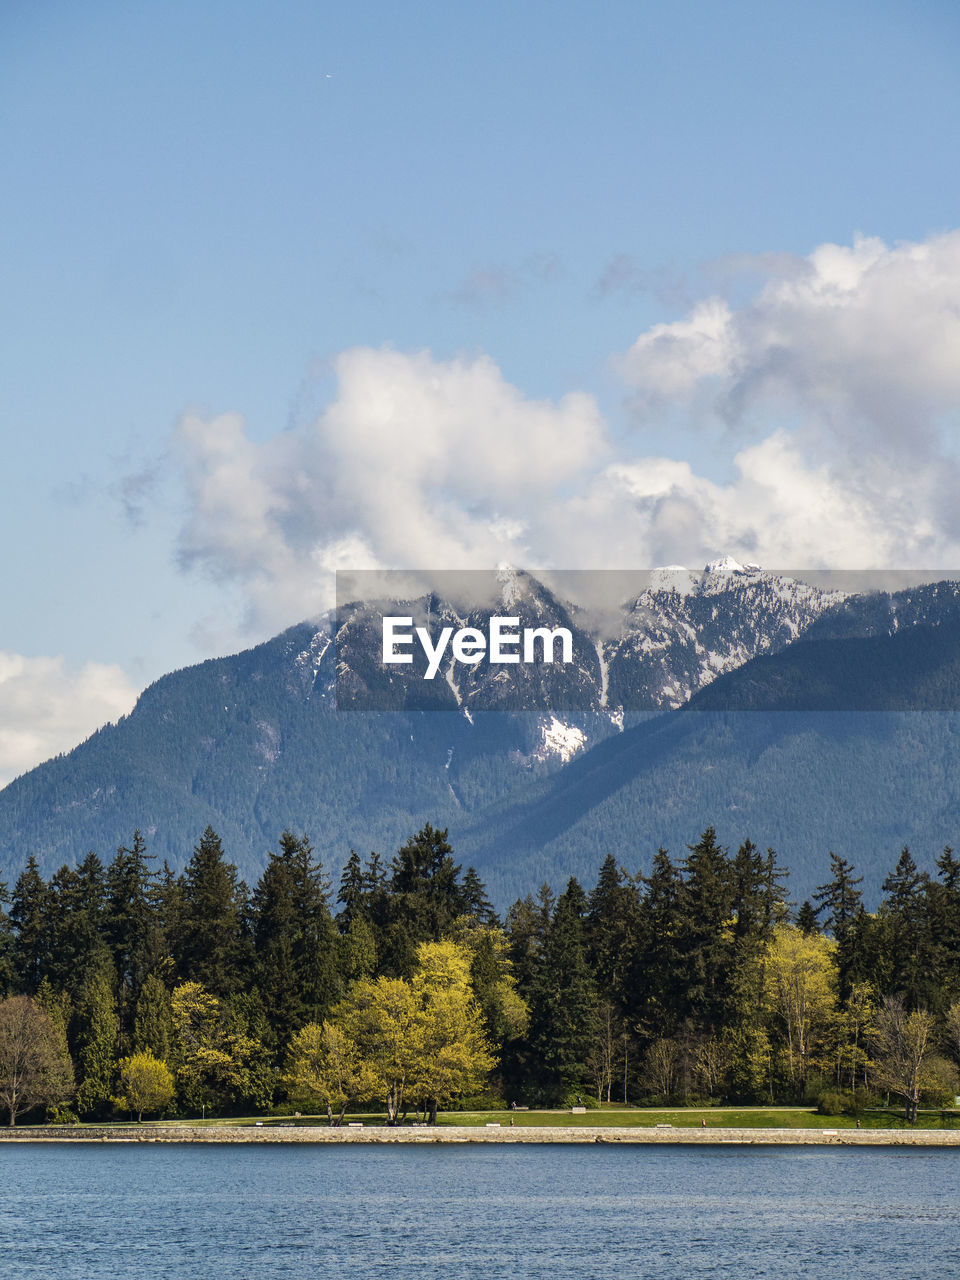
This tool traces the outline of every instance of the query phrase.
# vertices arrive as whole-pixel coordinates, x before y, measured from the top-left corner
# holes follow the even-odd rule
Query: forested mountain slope
[[[802,901],[823,878],[829,850],[854,861],[865,874],[866,899],[875,904],[889,862],[906,843],[929,870],[945,844],[960,841],[960,711],[960,690],[960,627],[951,623],[940,628],[920,627],[893,636],[801,643],[776,656],[758,658],[696,695],[685,708],[640,724],[573,761],[559,775],[471,834],[465,849],[495,892],[512,883],[515,864],[554,884],[569,872],[585,876],[609,853],[629,869],[646,868],[659,845],[679,855],[706,825],[715,825],[721,843],[735,846],[746,837],[775,848],[791,871],[790,895]]]
[[[15,877],[29,853],[47,874],[95,849],[105,859],[139,827],[153,853],[182,868],[207,824],[220,833],[229,857],[252,884],[285,826],[308,833],[327,867],[335,874],[352,847],[389,854],[426,821],[448,828],[459,858],[476,865],[499,905],[540,879],[559,885],[572,873],[589,881],[608,852],[630,869],[647,869],[659,844],[678,852],[711,823],[724,843],[736,845],[745,837],[776,847],[793,873],[792,894],[802,899],[822,877],[830,848],[861,865],[868,902],[904,842],[928,868],[944,844],[959,838],[957,779],[960,775],[960,624],[956,583],[937,584],[892,596],[821,593],[751,570],[706,573],[698,582],[658,580],[626,607],[618,636],[598,642],[561,603],[526,576],[511,585],[511,606],[533,620],[567,618],[577,631],[573,705],[554,715],[549,709],[558,667],[520,687],[522,712],[497,712],[498,687],[491,681],[443,682],[440,711],[346,712],[335,708],[337,664],[369,682],[358,638],[362,617],[347,618],[334,645],[328,628],[304,624],[244,653],[172,673],[145,690],[132,714],[0,791],[0,879]],[[626,710],[632,697],[659,712]]]

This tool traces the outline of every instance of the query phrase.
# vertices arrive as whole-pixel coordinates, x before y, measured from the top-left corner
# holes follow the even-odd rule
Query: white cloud
[[[955,569],[960,563],[956,432],[960,386],[960,231],[889,248],[876,238],[819,247],[806,260],[775,253],[725,267],[734,292],[701,300],[675,323],[653,325],[618,360],[638,426],[670,424],[673,456],[649,456],[641,432],[616,443],[590,396],[576,391],[557,401],[532,400],[510,384],[486,355],[439,361],[427,353],[361,348],[344,351],[335,362],[337,393],[312,426],[256,443],[238,416],[184,418],[176,438],[192,506],[181,535],[181,559],[242,590],[252,629],[263,634],[315,614],[332,602],[332,568],[487,568],[506,560],[536,568],[642,567],[679,562],[696,566],[725,552],[773,566]],[[720,440],[727,455],[723,478],[700,462],[705,429],[715,455]],[[745,282],[760,278],[751,297],[737,301]]]
[[[756,264],[768,277],[756,296],[735,309],[718,297],[697,305],[688,318],[643,333],[617,364],[634,393],[633,409],[642,424],[665,407],[685,410],[690,427],[721,426],[736,450],[737,478],[707,501],[694,482],[675,489],[698,508],[695,524],[705,530],[723,525],[749,539],[746,549],[771,561],[778,546],[791,562],[918,567],[957,567],[960,530],[955,497],[960,480],[956,435],[960,420],[960,230],[891,248],[878,239],[856,238],[852,246],[822,245],[803,261],[772,256]]]
[[[787,431],[776,433],[739,451],[734,458],[734,476],[723,485],[698,474],[689,462],[655,457],[619,462],[595,477],[583,494],[561,506],[550,517],[551,539],[563,563],[626,568],[678,563],[699,567],[722,551],[775,568],[934,566],[933,551],[939,552],[944,566],[956,566],[933,533],[928,519],[910,507],[892,509],[875,495],[864,495],[825,466],[807,464]],[[583,548],[593,548],[597,559],[583,561]]]
[[[68,671],[62,657],[27,657],[0,650],[0,786],[55,754],[68,751],[98,728],[128,713],[133,707],[138,692],[117,665],[90,662],[77,672]]]
[[[332,602],[331,569],[398,567],[437,568],[486,567],[528,551],[522,544],[529,513],[540,511],[605,457],[610,445],[593,398],[577,392],[555,402],[530,400],[505,380],[494,362],[483,356],[438,362],[425,352],[406,354],[387,349],[358,348],[341,353],[336,362],[338,395],[309,431],[285,433],[261,443],[249,440],[240,417],[228,415],[206,420],[190,414],[180,423],[176,441],[192,503],[182,532],[180,555],[184,566],[202,566],[218,579],[241,582],[249,602],[250,625],[260,632],[313,615]]]
[[[697,304],[689,318],[643,333],[618,363],[621,373],[637,393],[640,409],[655,408],[665,396],[690,398],[697,390],[707,389],[715,413],[735,428],[754,415],[764,427],[779,418],[801,417],[805,439],[824,447],[880,447],[910,454],[936,447],[937,415],[956,415],[960,386],[960,230],[919,243],[888,247],[878,239],[856,238],[852,246],[822,245],[803,262],[773,258],[764,264],[769,278],[755,298],[733,310],[719,297]]]
[[[734,319],[727,304],[720,298],[710,298],[696,305],[688,319],[670,324],[657,324],[638,338],[619,365],[621,373],[643,396],[642,406],[648,413],[668,402],[684,402],[704,379],[729,375],[737,360],[738,352]]]

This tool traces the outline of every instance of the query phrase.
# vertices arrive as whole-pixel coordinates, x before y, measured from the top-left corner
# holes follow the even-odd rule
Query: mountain
[[[500,905],[547,879],[558,885],[572,873],[590,883],[607,851],[631,869],[646,867],[659,843],[678,853],[711,822],[729,844],[749,837],[778,847],[801,897],[825,875],[829,847],[863,865],[875,890],[907,840],[928,863],[956,830],[954,792],[960,728],[951,714],[903,710],[918,706],[960,706],[951,659],[960,613],[956,584],[940,584],[890,596],[830,591],[724,560],[697,575],[678,568],[655,572],[600,629],[589,608],[565,600],[529,574],[501,571],[493,604],[531,626],[570,628],[573,663],[443,665],[433,682],[422,681],[424,659],[387,671],[379,661],[381,609],[356,603],[317,625],[302,624],[249,651],[175,672],[146,689],[130,715],[0,791],[0,878],[14,879],[31,851],[46,874],[94,849],[106,859],[140,827],[153,853],[181,868],[208,822],[249,882],[255,880],[284,826],[306,831],[334,875],[352,847],[389,854],[426,820],[449,828],[459,859],[474,863]],[[434,627],[485,626],[491,611],[428,595],[390,605],[406,616],[428,618]]]
[[[799,902],[826,879],[828,850],[853,860],[864,873],[867,904],[877,905],[880,884],[906,843],[929,871],[945,843],[956,843],[960,830],[960,619],[889,635],[803,642],[775,656],[757,658],[718,680],[675,713],[659,716],[600,744],[468,836],[463,845],[493,885],[512,881],[511,864],[521,865],[531,880],[557,883],[566,874],[588,875],[610,853],[629,869],[648,866],[651,852],[661,845],[679,856],[707,823],[715,826],[720,842],[736,846],[747,836],[775,848],[791,872],[790,891]]]
[[[741,565],[728,558],[707,566],[702,573],[676,568],[652,571],[641,589],[615,612],[596,619],[589,609],[564,600],[531,575],[517,571],[499,571],[496,595],[477,604],[458,605],[435,595],[348,605],[339,610],[336,644],[338,663],[336,687],[338,705],[358,710],[460,710],[469,715],[484,711],[568,711],[575,715],[599,715],[619,727],[625,713],[677,708],[718,676],[762,653],[777,652],[805,633],[813,623],[845,601],[847,595]],[[410,616],[438,632],[445,627],[486,629],[491,612],[505,612],[518,619],[518,627],[567,627],[572,633],[572,663],[499,666],[484,662],[472,667],[445,662],[442,679],[424,680],[427,656],[414,645],[410,666],[387,669],[381,664],[381,618],[392,611]]]
[[[702,574],[679,568],[654,571],[649,585],[640,593],[622,621],[620,636],[602,644],[608,675],[607,701],[631,709],[679,707],[722,674],[735,670],[759,655],[778,652],[805,634],[813,624],[843,605],[847,598],[844,592],[824,590],[786,576],[764,574],[756,565],[743,566],[728,557],[707,566]]]

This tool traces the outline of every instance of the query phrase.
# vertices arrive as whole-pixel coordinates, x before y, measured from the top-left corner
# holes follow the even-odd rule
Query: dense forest
[[[573,878],[557,896],[548,885],[515,901],[501,921],[475,871],[457,866],[446,832],[426,825],[389,859],[351,853],[335,892],[305,836],[285,831],[251,893],[208,826],[182,874],[155,865],[139,832],[106,866],[95,853],[45,880],[31,857],[10,892],[0,884],[0,1096],[13,1124],[22,1114],[61,1122],[129,1115],[319,1110],[336,1124],[350,1108],[385,1110],[391,1124],[413,1112],[434,1119],[438,1107],[657,1101],[819,1102],[852,1111],[893,1095],[913,1120],[920,1104],[953,1102],[960,1056],[960,860],[946,847],[933,877],[919,871],[906,847],[885,881],[878,911],[865,911],[854,866],[831,853],[814,900],[791,905],[776,854],[747,840],[734,851],[722,848],[711,827],[677,859],[659,849],[646,875],[630,874],[607,857],[589,893]]]

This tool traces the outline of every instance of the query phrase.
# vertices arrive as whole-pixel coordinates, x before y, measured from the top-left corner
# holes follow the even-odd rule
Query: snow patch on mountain
[[[693,573],[684,566],[676,565],[670,565],[653,569],[650,574],[650,591],[672,591],[682,596],[690,595],[697,585],[700,575]]]
[[[448,665],[445,672],[445,679],[447,684],[454,694],[458,706],[462,706],[462,696],[456,678],[454,665],[451,661]]]
[[[653,706],[676,708],[720,675],[732,671],[759,654],[778,651],[797,638],[828,609],[845,600],[844,592],[824,590],[795,579],[765,572],[753,563],[744,564],[729,555],[708,564],[702,574],[672,566],[654,571],[625,618],[620,637],[603,646],[610,674],[611,693],[607,704],[616,705],[619,693],[627,705],[632,690],[642,688]]]
[[[599,706],[606,708],[609,685],[609,669],[607,660],[602,643],[597,640],[595,647],[599,665],[601,680]]]
[[[523,589],[517,569],[505,564],[498,567],[496,575],[501,595],[501,602],[505,607],[510,608],[517,606],[521,601],[523,596]]]
[[[544,761],[551,756],[558,756],[563,764],[567,764],[572,757],[586,746],[587,739],[585,733],[575,725],[567,724],[554,715],[549,722],[541,725],[542,744],[534,754],[536,759]]]
[[[294,666],[297,674],[296,680],[308,698],[320,671],[321,664],[333,641],[332,634],[324,629],[314,634],[308,647],[297,654],[294,660]],[[329,683],[332,683],[332,675]]]
[[[742,564],[730,555],[725,555],[719,559],[707,564],[704,571],[705,575],[718,574],[741,574],[751,572],[759,572],[759,566],[754,564],[748,565]]]

